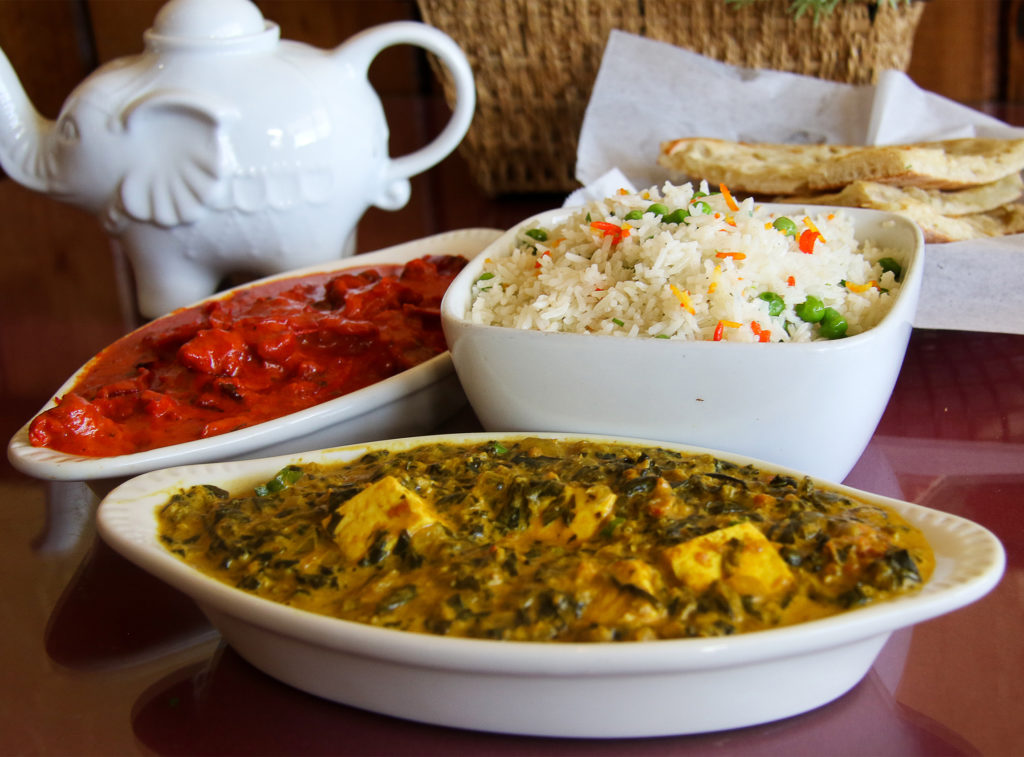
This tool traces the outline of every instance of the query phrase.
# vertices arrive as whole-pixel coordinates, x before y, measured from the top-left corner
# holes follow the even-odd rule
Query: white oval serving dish
[[[403,435],[427,433],[464,406],[466,400],[453,369],[448,351],[427,361],[370,386],[295,413],[221,435],[132,454],[109,457],[84,457],[30,445],[29,437],[30,420],[13,436],[8,446],[8,456],[13,466],[26,474],[43,479],[85,481],[102,491],[117,481],[157,468],[200,462],[268,456]],[[250,282],[201,301],[209,302],[236,291],[283,278],[390,263],[402,263],[426,255],[451,254],[471,258],[502,232],[482,228],[452,231],[379,250]],[[88,363],[66,381],[42,410],[49,409],[75,382]]]
[[[182,487],[209,483],[237,493],[269,479],[285,464],[345,462],[382,447],[403,448],[426,442],[518,439],[525,434],[476,433],[395,440],[268,459],[201,464],[151,472],[122,484],[102,501],[97,514],[99,533],[116,551],[163,581],[191,596],[236,650],[254,666],[298,689],[355,707],[417,721],[477,730],[545,736],[610,738],[710,732],[767,722],[811,710],[840,696],[861,681],[892,632],[955,610],[983,596],[1001,579],[1006,557],[1000,542],[985,528],[953,515],[832,484],[819,483],[862,500],[891,507],[927,534],[936,556],[935,574],[919,593],[791,627],[725,637],[612,643],[557,643],[496,641],[435,636],[369,626],[306,612],[251,595],[198,572],[168,552],[157,539],[156,508]],[[724,459],[790,475],[802,474],[741,456],[713,452]],[[648,443],[685,452],[708,452],[683,445]]]
[[[468,319],[473,283],[479,278],[486,259],[507,255],[520,228],[555,226],[574,209],[557,209],[529,218],[497,239],[462,271],[449,288],[442,303],[442,322],[457,374],[483,428],[490,430],[556,431],[621,435],[665,440],[729,451],[771,461],[830,480],[841,481],[855,465],[875,430],[890,397],[906,351],[919,296],[924,266],[924,242],[917,225],[895,214],[859,209],[814,207],[814,213],[841,212],[852,216],[858,241],[870,239],[894,250],[904,268],[900,294],[881,323],[860,334],[832,341],[770,344],[671,340],[530,330],[475,324]],[[784,214],[804,211],[802,206],[764,204],[763,208]]]

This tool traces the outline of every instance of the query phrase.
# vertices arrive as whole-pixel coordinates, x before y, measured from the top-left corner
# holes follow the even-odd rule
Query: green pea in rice
[[[855,240],[852,219],[841,211],[791,215],[795,229],[787,235],[784,222],[774,225],[778,215],[745,198],[734,212],[723,193],[707,194],[709,188],[667,184],[635,193],[623,193],[574,210],[559,227],[542,229],[527,223],[509,254],[487,260],[473,293],[471,320],[476,323],[525,329],[692,340],[799,342],[823,339],[821,324],[802,321],[795,309],[811,295],[839,313],[847,323],[845,335],[859,334],[881,321],[900,290],[896,274],[878,263],[894,253]],[[799,236],[809,229],[818,231],[811,254],[800,250]],[[666,220],[684,215],[689,216],[677,223]]]

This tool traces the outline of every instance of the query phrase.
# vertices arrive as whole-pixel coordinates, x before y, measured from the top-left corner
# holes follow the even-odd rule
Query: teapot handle
[[[403,180],[427,170],[448,156],[458,145],[467,132],[475,110],[476,97],[473,73],[466,56],[458,45],[445,33],[424,23],[409,21],[400,21],[380,25],[364,31],[347,40],[340,48],[360,62],[360,70],[365,73],[376,56],[384,49],[403,43],[421,47],[435,54],[447,67],[455,88],[455,101],[452,113],[446,126],[429,144],[409,154],[392,159],[386,171],[385,183]]]

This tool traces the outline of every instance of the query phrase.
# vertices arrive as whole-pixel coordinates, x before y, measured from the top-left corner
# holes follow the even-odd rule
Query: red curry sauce
[[[467,262],[460,256],[426,256],[401,265],[382,265],[285,279],[245,289],[211,303],[177,311],[135,331],[101,351],[57,405],[36,417],[30,427],[30,443],[72,454],[101,457],[128,454],[221,434],[282,416],[360,389],[425,361],[446,350],[438,310],[446,287]]]

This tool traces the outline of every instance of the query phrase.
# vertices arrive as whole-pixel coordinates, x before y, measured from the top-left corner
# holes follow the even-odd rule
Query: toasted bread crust
[[[693,180],[706,180],[713,186],[723,182],[734,192],[758,194],[795,194],[813,191],[807,181],[818,164],[846,154],[852,148],[832,145],[794,145],[741,143],[712,138],[684,138],[662,144],[659,163],[670,170],[680,173]]]
[[[706,180],[712,187],[724,182],[731,191],[772,198],[780,202],[872,208],[900,213],[919,224],[928,242],[944,242],[1024,232],[1024,179],[1024,139],[973,138],[891,146],[757,144],[696,137],[662,143],[658,164],[691,180]]]
[[[923,190],[916,187],[901,188],[874,182],[855,181],[839,192],[798,197],[784,196],[776,200],[799,204],[872,208],[902,214],[919,224],[927,242],[946,242],[1024,232],[1024,203],[1020,202],[1023,183],[1019,175],[1012,175],[993,183],[958,191]]]
[[[732,191],[771,195],[792,195],[837,189],[855,181],[865,181],[933,189],[958,189],[989,183],[1024,170],[1024,139],[1013,140],[974,138],[892,146],[862,147],[843,145],[795,145],[742,143],[710,138],[685,138],[662,143],[659,164],[694,180],[706,179],[711,184],[726,183]]]

